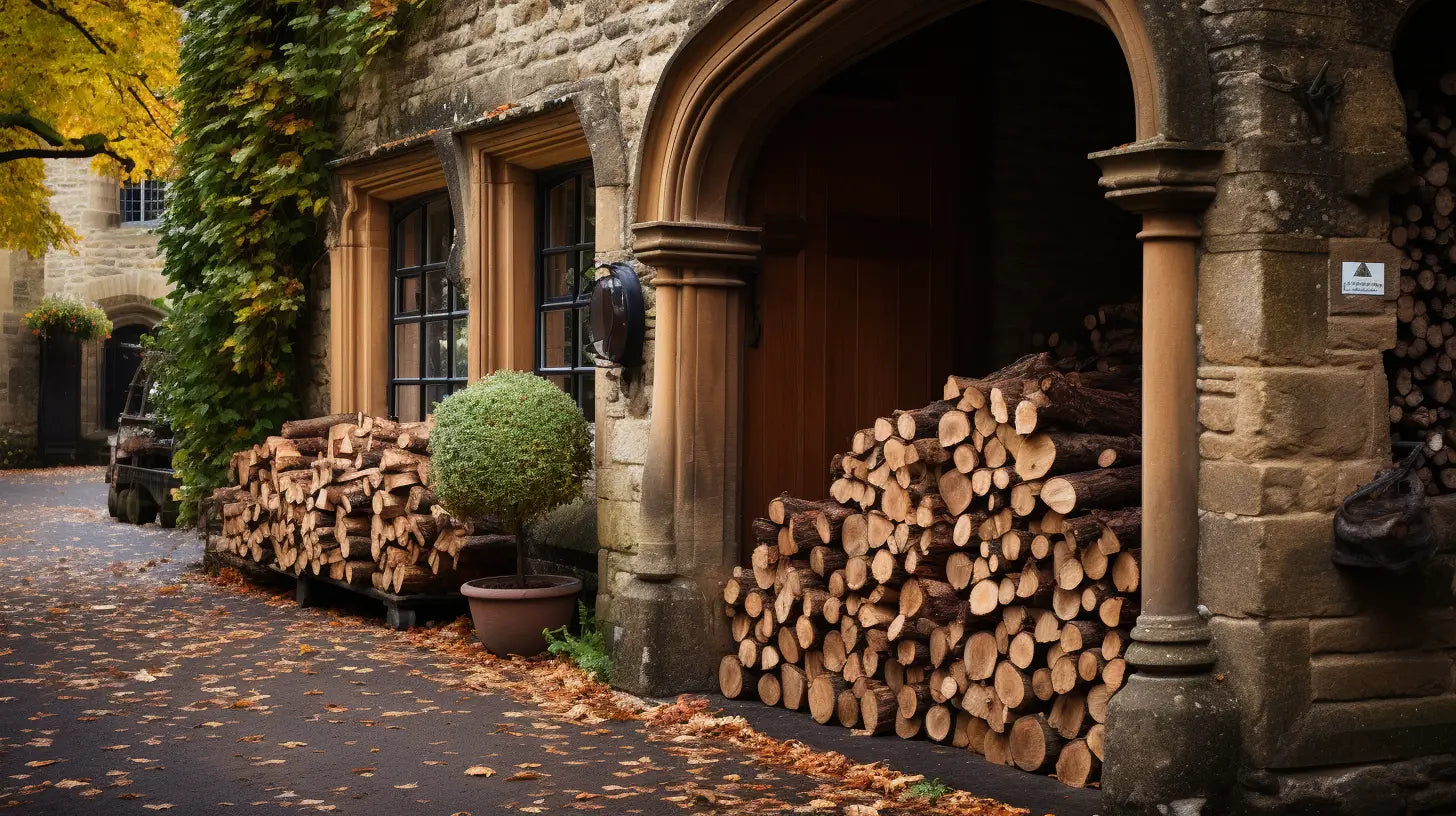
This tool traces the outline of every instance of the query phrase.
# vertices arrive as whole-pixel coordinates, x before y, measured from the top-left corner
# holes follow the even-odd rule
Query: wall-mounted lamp
[[[631,264],[618,262],[598,266],[590,301],[592,345],[598,357],[628,368],[639,366],[643,363],[643,350],[645,331],[645,307],[641,285]]]

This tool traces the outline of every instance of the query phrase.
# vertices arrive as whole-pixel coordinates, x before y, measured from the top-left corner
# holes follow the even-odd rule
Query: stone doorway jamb
[[[642,486],[641,535],[631,566],[631,585],[619,591],[621,613],[636,618],[623,628],[628,638],[642,642],[623,646],[654,651],[657,669],[638,680],[639,687],[661,692],[711,686],[719,656],[727,647],[726,622],[716,613],[699,620],[720,590],[718,583],[738,563],[739,465],[741,427],[745,273],[757,263],[760,249],[759,228],[712,223],[655,221],[632,225],[636,259],[653,267],[652,284],[656,292],[653,414]]]
[[[1113,814],[1177,813],[1176,801],[1203,800],[1217,804],[1231,785],[1238,723],[1232,698],[1210,674],[1215,660],[1211,631],[1198,606],[1198,436],[1196,263],[1202,213],[1214,197],[1223,157],[1222,148],[1158,139],[1093,154],[1109,200],[1142,217],[1143,269],[1143,371],[1142,604],[1126,657],[1136,670],[1112,701],[1107,727],[1107,762],[1104,772],[1104,800]]]

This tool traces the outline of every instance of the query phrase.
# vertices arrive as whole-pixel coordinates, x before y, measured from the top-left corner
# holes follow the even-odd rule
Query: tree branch
[[[48,144],[49,148],[24,148],[0,152],[0,163],[25,158],[64,158],[106,155],[118,161],[129,173],[136,166],[134,161],[115,152],[109,145],[123,140],[119,138],[112,139],[100,134],[87,134],[77,138],[66,137],[45,121],[24,112],[0,113],[0,128],[12,128],[24,130],[33,134]]]
[[[162,126],[153,113],[134,88],[129,85],[124,85],[114,77],[107,77],[119,95],[125,93],[130,95],[146,114],[151,123],[170,141],[174,144],[176,143],[171,132]]]
[[[28,0],[32,5],[47,13],[55,15],[66,22],[74,28],[99,52],[108,56],[114,54],[114,46],[103,42],[96,36],[79,20],[63,9],[51,5],[43,0]]]
[[[0,164],[12,161],[31,158],[82,158],[106,155],[118,161],[129,174],[136,164],[130,159],[118,154],[107,146],[78,146],[74,148],[30,148],[0,151]]]
[[[69,140],[47,123],[33,116],[23,113],[0,113],[0,128],[16,128],[29,131],[52,146],[61,147],[65,146]]]
[[[128,92],[137,102],[142,109],[146,112],[147,116],[154,126],[160,131],[174,144],[176,143],[171,132],[166,129],[162,125],[155,117],[147,104],[141,98],[133,88],[127,88]]]

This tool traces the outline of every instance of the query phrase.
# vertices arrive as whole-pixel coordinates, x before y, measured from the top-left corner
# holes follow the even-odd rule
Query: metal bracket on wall
[[[1321,137],[1328,136],[1334,111],[1335,103],[1343,88],[1343,83],[1329,79],[1330,60],[1326,59],[1320,69],[1308,83],[1301,83],[1290,79],[1281,68],[1271,65],[1264,66],[1258,73],[1259,80],[1266,86],[1291,96],[1304,112],[1307,125],[1314,134]]]

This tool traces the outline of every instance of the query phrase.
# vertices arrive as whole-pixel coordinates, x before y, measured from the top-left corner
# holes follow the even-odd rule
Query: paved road
[[[739,740],[740,726],[698,719],[688,724],[607,717],[623,700],[556,664],[500,661],[483,656],[458,625],[398,634],[355,612],[296,608],[289,597],[207,580],[198,572],[201,544],[187,533],[120,524],[107,518],[99,468],[0,474],[0,710],[0,807],[33,814],[204,814],[286,809],[361,814],[545,813],[584,810],[615,814],[839,812],[850,803],[877,805],[881,813],[930,811],[843,783],[863,771],[807,754],[785,767],[787,748],[760,737]],[[849,740],[845,731],[807,727],[807,718],[732,704],[770,735],[834,744],[860,763],[882,757],[905,774],[925,770],[963,788],[1057,816],[1083,816],[1095,811],[1096,793],[1069,791],[1053,781],[993,768],[960,750],[896,740]],[[986,800],[954,812],[1000,816],[1012,810]]]

